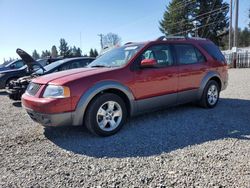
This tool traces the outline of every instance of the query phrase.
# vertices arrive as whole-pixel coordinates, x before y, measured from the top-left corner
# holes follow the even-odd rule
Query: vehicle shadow
[[[21,101],[16,101],[12,103],[13,106],[18,107],[22,107],[22,105]]]
[[[4,90],[0,90],[0,96],[4,96],[9,94]]]
[[[79,154],[95,157],[112,157],[121,158],[125,157],[148,156],[157,155],[164,152],[168,152],[190,146],[203,143],[209,141],[217,140],[227,138],[250,139],[250,100],[246,100],[223,98],[225,99],[221,99],[217,107],[213,109],[205,109],[197,107],[193,105],[186,105],[170,108],[163,111],[154,112],[133,118],[127,122],[127,123],[119,133],[110,137],[99,137],[91,135],[85,128],[79,127],[44,128],[44,135],[52,142],[63,149]]]

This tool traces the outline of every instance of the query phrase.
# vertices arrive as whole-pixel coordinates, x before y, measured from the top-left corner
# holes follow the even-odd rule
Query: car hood
[[[16,69],[12,70],[14,69],[0,70],[0,74],[4,74],[9,73],[18,72],[23,70],[27,67],[26,66],[18,69]]]
[[[62,71],[46,75],[42,76],[39,77],[34,79],[33,82],[40,84],[49,84],[47,83],[58,85],[62,85],[68,82],[86,77],[93,75],[102,73],[106,72],[111,71],[118,68],[77,68],[79,69],[75,69],[64,71]]]
[[[0,67],[0,71],[10,70],[10,68],[6,67]]]
[[[34,71],[33,68],[34,65],[36,65],[41,68],[44,69],[42,65],[32,58],[28,53],[23,50],[18,48],[16,51],[16,52],[28,67],[29,71],[32,72]]]

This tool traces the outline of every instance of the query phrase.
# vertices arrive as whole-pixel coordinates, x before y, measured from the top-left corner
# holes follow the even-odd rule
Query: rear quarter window
[[[216,45],[212,43],[204,43],[200,44],[203,49],[215,60],[220,61],[225,61],[225,57],[224,56]]]

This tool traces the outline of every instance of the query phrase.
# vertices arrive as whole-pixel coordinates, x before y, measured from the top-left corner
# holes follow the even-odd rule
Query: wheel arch
[[[210,71],[212,72],[208,72],[201,82],[200,87],[198,93],[198,98],[199,100],[202,96],[204,90],[207,84],[210,80],[214,80],[215,81],[219,84],[220,90],[222,86],[222,83],[219,73],[218,73],[214,71]]]
[[[90,88],[83,94],[78,102],[76,109],[72,116],[73,124],[74,125],[82,125],[83,123],[83,119],[87,108],[91,101],[96,97],[103,93],[112,93],[116,94],[121,97],[124,101],[128,111],[129,116],[133,114],[134,110],[134,97],[131,90],[126,86],[118,82],[114,81],[102,81],[104,82],[99,82]]]

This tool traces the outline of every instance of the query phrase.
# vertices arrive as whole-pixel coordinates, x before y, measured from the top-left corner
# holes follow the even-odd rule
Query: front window
[[[129,61],[143,46],[144,45],[132,45],[130,46],[125,46],[117,48],[114,49],[105,53],[101,56],[88,65],[88,67],[120,67],[126,65]]]

